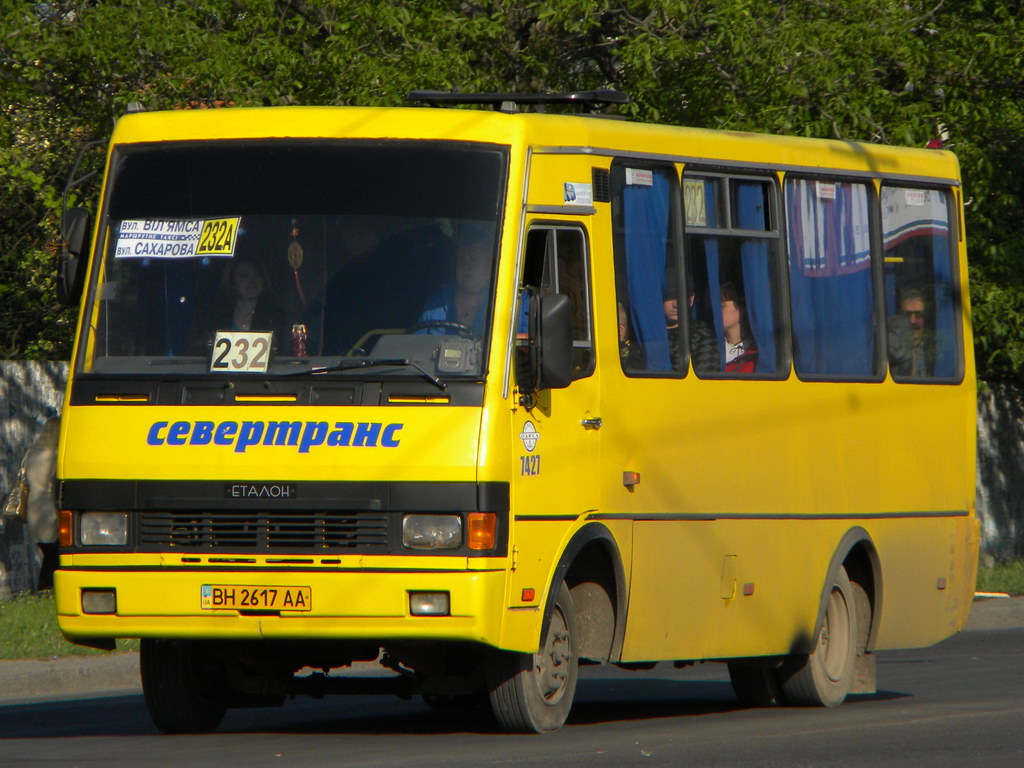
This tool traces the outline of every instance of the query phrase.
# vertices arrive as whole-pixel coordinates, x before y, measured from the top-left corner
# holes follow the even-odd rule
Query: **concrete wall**
[[[15,481],[23,456],[47,419],[60,414],[69,364],[62,362],[0,361],[0,498],[5,498]]]
[[[985,554],[1000,560],[1024,559],[1024,387],[1002,384],[984,385],[978,399],[978,470],[977,503],[982,525],[982,549]],[[47,419],[60,411],[67,373],[67,363],[0,361],[0,499],[4,498],[14,482],[22,457]]]
[[[982,387],[978,399],[978,466],[977,503],[982,525],[982,552],[998,560],[1024,559],[1024,388],[1014,385],[994,384]]]
[[[60,413],[68,365],[60,362],[34,362],[0,361],[0,508],[5,504],[9,490],[16,487],[22,459],[48,420]],[[37,545],[39,531],[21,518],[0,514],[0,597],[36,589],[49,583],[50,579],[40,580],[43,569],[43,552]]]

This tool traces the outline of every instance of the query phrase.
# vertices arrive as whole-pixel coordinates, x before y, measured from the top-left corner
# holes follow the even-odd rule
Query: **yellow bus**
[[[876,651],[930,645],[962,629],[972,601],[979,535],[974,503],[975,397],[959,163],[948,151],[669,127],[531,109],[542,101],[591,106],[622,100],[615,91],[535,96],[424,94],[430,106],[398,108],[303,107],[139,112],[123,116],[114,128],[95,228],[80,208],[67,213],[63,284],[69,297],[85,286],[59,449],[60,565],[55,577],[58,624],[72,642],[110,649],[115,638],[140,638],[142,687],[153,722],[165,732],[211,731],[230,707],[274,705],[295,694],[371,692],[418,695],[437,708],[488,700],[504,731],[557,730],[569,715],[581,661],[641,668],[660,661],[726,663],[738,700],[747,705],[837,705],[850,693],[874,691]],[[376,662],[376,677],[352,673],[359,662]]]

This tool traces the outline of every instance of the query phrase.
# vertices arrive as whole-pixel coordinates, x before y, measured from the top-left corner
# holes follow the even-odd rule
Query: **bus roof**
[[[854,142],[651,124],[591,116],[542,113],[506,113],[492,110],[421,107],[263,107],[162,111],[127,114],[118,121],[112,139],[114,144],[186,140],[249,139],[281,138],[454,140],[528,146],[537,151],[655,159],[679,162],[738,164],[782,170],[843,170],[859,174],[931,177],[958,184],[959,168],[956,157],[949,151]]]

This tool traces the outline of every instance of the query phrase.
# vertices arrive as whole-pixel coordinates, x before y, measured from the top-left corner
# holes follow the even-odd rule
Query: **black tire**
[[[566,720],[572,705],[578,674],[578,650],[579,634],[575,611],[569,590],[563,581],[558,591],[550,620],[538,654],[495,651],[488,665],[487,676],[491,707],[500,727],[506,732],[539,733],[558,730]]]
[[[782,671],[782,686],[787,703],[793,706],[818,706],[833,707],[842,703],[850,690],[854,677],[858,638],[856,605],[853,587],[844,568],[840,567],[830,586],[822,621],[817,630],[813,651],[808,655],[797,657]]]
[[[740,663],[729,663],[728,667],[732,688],[740,704],[745,707],[760,708],[779,706],[785,702],[777,668]]]
[[[201,664],[201,646],[193,640],[144,640],[140,643],[140,667],[144,697],[152,720],[158,729],[166,733],[198,733],[211,732],[219,726],[226,712],[223,682],[215,666]]]

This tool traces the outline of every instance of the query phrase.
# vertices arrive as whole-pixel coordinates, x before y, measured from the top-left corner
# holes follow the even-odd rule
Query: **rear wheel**
[[[140,647],[140,667],[144,697],[153,723],[162,731],[169,733],[196,733],[213,731],[218,727],[226,711],[226,706],[221,677],[217,665],[203,662],[201,645],[193,641],[183,640],[142,640]]]
[[[853,588],[845,569],[841,566],[831,584],[822,621],[818,628],[814,649],[810,654],[797,658],[795,667],[782,672],[782,686],[787,703],[796,706],[838,706],[850,691],[854,676],[857,646],[857,615]]]
[[[492,709],[502,729],[508,732],[540,733],[557,730],[565,723],[572,704],[578,675],[578,649],[579,635],[574,607],[568,587],[563,582],[559,587],[551,617],[539,652],[534,654],[496,651],[488,667],[488,687]]]

